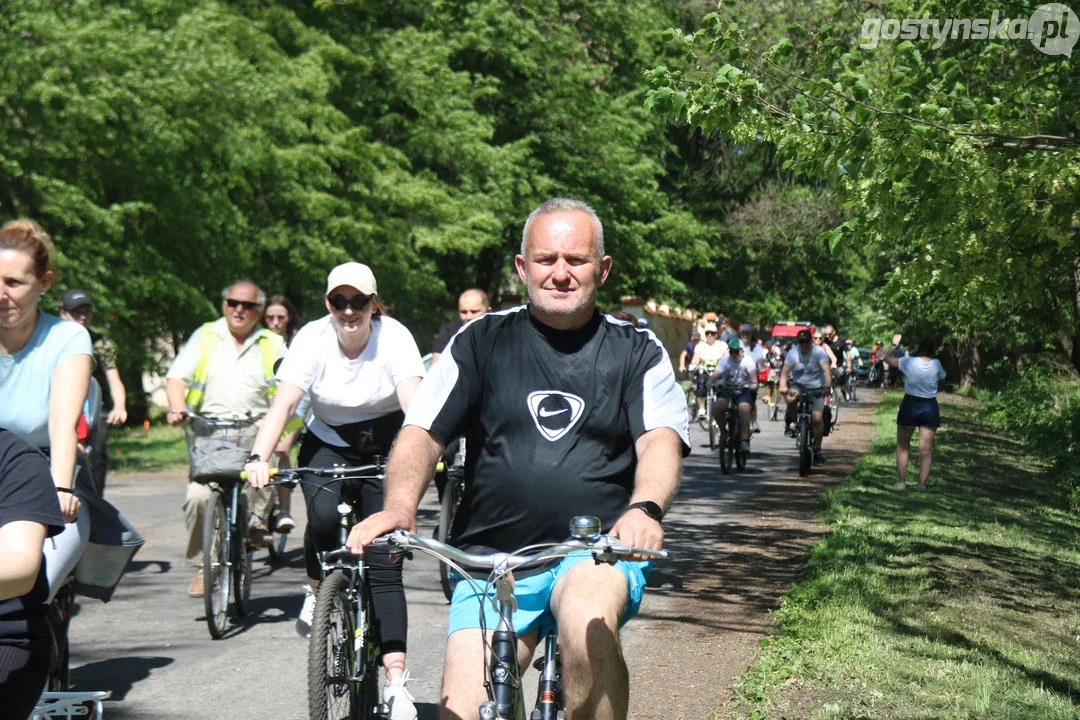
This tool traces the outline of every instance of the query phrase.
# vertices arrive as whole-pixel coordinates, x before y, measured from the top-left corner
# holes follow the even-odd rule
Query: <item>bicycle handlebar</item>
[[[262,417],[261,414],[249,414],[245,416],[237,418],[219,418],[202,415],[186,410],[181,412],[181,416],[193,421],[203,424],[215,427],[238,427],[252,424]]]
[[[560,559],[579,551],[589,551],[597,561],[609,563],[634,556],[644,556],[656,558],[668,558],[667,551],[629,547],[605,533],[589,539],[573,539],[561,543],[526,547],[512,553],[498,552],[487,554],[468,553],[429,537],[419,535],[399,529],[374,540],[373,544],[390,546],[404,553],[417,550],[456,567],[462,566],[475,569],[504,572],[555,559]]]
[[[378,479],[384,476],[385,466],[380,464],[371,464],[359,466],[309,467],[270,468],[270,477],[276,476],[280,479],[270,481],[266,486],[293,486],[304,481],[300,475],[310,475],[340,479]],[[246,481],[247,475],[246,471],[240,471],[240,478]]]

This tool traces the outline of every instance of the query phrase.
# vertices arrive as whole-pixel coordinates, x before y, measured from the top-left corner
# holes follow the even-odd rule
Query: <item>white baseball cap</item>
[[[328,294],[335,288],[343,286],[352,287],[366,295],[377,295],[377,287],[375,278],[370,268],[362,263],[348,262],[334,267],[328,277],[326,293]]]

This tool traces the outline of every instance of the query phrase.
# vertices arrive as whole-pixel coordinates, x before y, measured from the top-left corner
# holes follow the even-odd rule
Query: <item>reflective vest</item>
[[[192,382],[185,399],[186,405],[191,412],[197,413],[204,397],[206,381],[209,373],[210,360],[219,340],[219,332],[212,327],[217,321],[203,324],[199,360]],[[266,329],[258,329],[255,342],[259,345],[262,358],[265,378],[267,383],[267,400],[271,403],[276,392],[275,365],[285,341],[280,336]]]

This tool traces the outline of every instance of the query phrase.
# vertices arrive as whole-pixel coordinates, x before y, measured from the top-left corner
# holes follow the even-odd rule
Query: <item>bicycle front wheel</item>
[[[205,507],[203,515],[203,549],[204,605],[207,623],[211,638],[220,639],[227,628],[227,612],[230,595],[230,577],[228,539],[228,520],[223,491],[219,489],[213,491]]]
[[[314,610],[309,648],[308,685],[309,715],[312,720],[364,720],[375,717],[375,709],[379,702],[377,670],[374,661],[374,653],[368,653],[372,643],[369,635],[371,618],[370,605],[364,600],[364,612],[358,613],[362,621],[358,629],[356,609],[348,594],[349,578],[344,572],[332,572],[320,585]]]
[[[440,542],[446,543],[449,536],[451,526],[458,506],[460,502],[463,489],[461,480],[456,478],[447,482],[442,498],[436,534],[436,539]],[[452,578],[450,567],[445,563],[439,562],[439,567],[441,588],[448,602],[452,596],[457,581]]]
[[[804,417],[799,420],[798,428],[799,460],[799,476],[808,476],[812,465],[813,455],[813,440],[809,421]]]
[[[250,605],[250,599],[253,570],[253,558],[254,550],[250,545],[250,541],[247,518],[248,514],[245,504],[240,503],[239,520],[234,523],[231,546],[233,556],[231,577],[233,586],[235,612],[237,617],[243,616]]]

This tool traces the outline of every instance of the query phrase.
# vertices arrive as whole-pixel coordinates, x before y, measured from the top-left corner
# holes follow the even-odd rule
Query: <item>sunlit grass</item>
[[[111,473],[174,471],[186,472],[188,460],[183,428],[160,424],[145,428],[122,428],[110,430],[107,449]]]
[[[835,530],[812,553],[805,578],[785,598],[776,614],[782,629],[765,643],[759,660],[734,685],[738,700],[732,717],[782,718],[1077,718],[1080,699],[1080,663],[1076,661],[1080,620],[1080,520],[1066,510],[1067,500],[1040,465],[1025,455],[1023,447],[993,434],[981,421],[980,409],[971,403],[942,403],[943,420],[928,494],[895,491],[895,419],[898,397],[887,396],[875,414],[879,437],[848,479],[830,493],[826,520]]]

